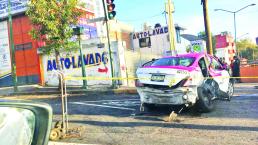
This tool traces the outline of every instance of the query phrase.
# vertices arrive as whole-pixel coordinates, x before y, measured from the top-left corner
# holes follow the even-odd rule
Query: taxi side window
[[[222,68],[220,64],[216,59],[212,58],[208,59],[210,60],[210,67],[215,70],[221,70],[221,68]]]
[[[201,71],[204,77],[208,77],[208,73],[207,68],[205,61],[205,59],[203,58],[201,58],[198,63],[198,64],[201,69]]]

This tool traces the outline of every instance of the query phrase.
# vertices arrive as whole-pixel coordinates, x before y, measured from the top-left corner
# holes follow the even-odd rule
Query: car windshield
[[[151,66],[183,66],[188,67],[192,65],[195,59],[196,58],[190,57],[172,57],[168,58],[162,58],[154,62]]]

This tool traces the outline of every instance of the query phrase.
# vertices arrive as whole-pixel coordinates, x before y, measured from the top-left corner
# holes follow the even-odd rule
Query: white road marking
[[[122,107],[109,106],[105,105],[91,104],[83,102],[71,102],[71,104],[75,104],[89,106],[94,106],[98,107],[111,108],[115,109],[128,110],[135,111],[135,109],[128,108]]]
[[[101,103],[104,105],[108,105],[122,107],[126,107],[139,106],[140,105],[140,101],[138,100],[136,101],[115,101],[105,102]]]
[[[139,99],[126,99],[124,100],[106,100],[92,101],[82,101],[85,102],[101,102],[114,101],[139,101]]]

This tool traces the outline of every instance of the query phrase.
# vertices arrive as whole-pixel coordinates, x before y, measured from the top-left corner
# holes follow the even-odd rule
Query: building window
[[[32,44],[30,41],[29,43],[19,44],[15,46],[16,51],[21,50],[33,49],[32,48]]]
[[[16,50],[23,50],[23,44],[20,44],[15,46]]]
[[[150,47],[151,46],[151,42],[150,37],[145,37],[147,38],[140,38],[139,40],[139,44],[140,48],[146,47]]]
[[[23,49],[25,50],[33,48],[32,47],[32,43],[25,43],[24,45],[23,43]]]
[[[181,37],[180,30],[178,29],[176,29],[176,33],[177,43],[179,43],[180,45],[181,41]]]

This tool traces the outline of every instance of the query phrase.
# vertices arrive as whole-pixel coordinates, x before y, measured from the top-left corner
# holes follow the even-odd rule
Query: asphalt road
[[[203,144],[242,144],[258,144],[258,89],[255,89],[253,85],[237,85],[233,99],[229,102],[225,101],[218,101],[216,104],[216,110],[210,113],[201,114],[196,112],[194,109],[186,109],[172,122],[167,122],[169,114],[174,110],[180,109],[180,107],[163,106],[152,111],[139,112],[139,108],[140,104],[138,95],[105,95],[83,96],[74,96],[68,98],[69,127],[72,128],[79,127],[83,128],[81,137],[77,138],[69,138],[60,140],[60,142],[67,142],[91,144],[106,144],[110,145],[119,144],[132,145],[136,144],[143,145],[156,145],[187,144],[191,145],[194,144],[198,145]],[[42,101],[48,103],[53,107],[54,113],[54,122],[60,120],[61,120],[61,108],[60,99],[42,99],[38,101]]]

